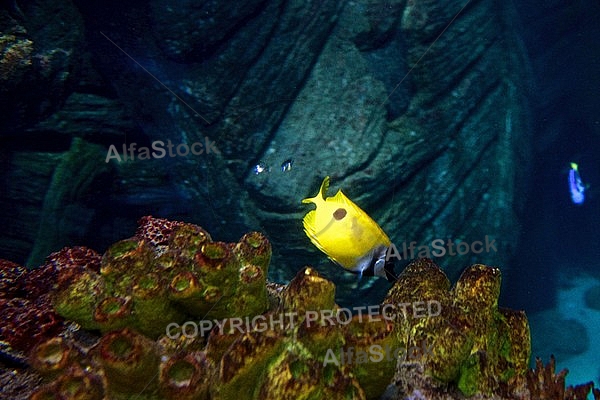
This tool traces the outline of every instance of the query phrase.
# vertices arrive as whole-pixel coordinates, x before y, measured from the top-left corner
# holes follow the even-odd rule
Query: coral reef
[[[5,34],[0,35],[0,81],[4,84],[10,84],[10,80],[22,79],[28,69],[30,69],[32,64],[33,42],[26,37],[19,37],[13,34]],[[19,32],[24,36],[25,32]]]
[[[20,293],[24,275],[36,275],[41,282],[54,282],[50,296],[43,285],[35,295],[52,299],[57,313],[86,329],[101,333],[89,342],[63,332],[49,339],[47,334],[32,348],[28,364],[47,382],[33,392],[31,399],[167,399],[213,400],[302,398],[307,399],[375,399],[383,395],[388,399],[424,398],[431,399],[579,399],[593,389],[593,384],[564,389],[564,372],[554,375],[554,364],[528,371],[530,352],[529,326],[524,313],[498,308],[501,275],[498,269],[477,264],[467,268],[453,288],[443,271],[428,258],[409,263],[380,305],[345,309],[335,304],[335,285],[307,266],[286,286],[265,282],[271,246],[265,237],[255,232],[244,235],[238,243],[215,242],[200,226],[144,216],[134,237],[115,243],[102,256],[84,247],[65,249],[51,255],[42,269],[29,273],[15,264],[3,262],[2,292],[14,297]]]
[[[190,317],[205,319],[220,319],[237,316],[242,317],[260,314],[267,309],[266,275],[270,257],[270,244],[263,235],[255,232],[247,234],[236,244],[213,242],[208,233],[198,226],[149,217],[140,220],[140,226],[135,237],[117,242],[106,251],[98,265],[91,261],[88,266],[72,266],[61,270],[57,279],[57,288],[53,296],[54,307],[60,315],[79,324],[85,329],[92,329],[104,332],[130,327],[152,338],[156,338],[165,331],[168,323],[181,323]]]
[[[59,338],[40,343],[32,352],[31,365],[52,383],[38,392],[64,395],[63,388],[75,390],[87,399],[105,392],[110,398],[126,398],[134,393],[143,398],[231,399],[236,398],[275,399],[301,395],[305,398],[358,399],[376,398],[384,392],[394,375],[397,362],[422,364],[424,374],[468,394],[496,392],[504,384],[525,378],[529,356],[529,330],[524,314],[497,309],[501,275],[497,269],[478,265],[468,268],[452,290],[446,275],[430,260],[416,260],[405,269],[381,305],[366,308],[369,312],[355,315],[335,303],[335,286],[310,267],[302,269],[287,286],[271,292],[271,300],[267,298],[266,272],[270,257],[270,244],[261,234],[251,232],[234,244],[214,242],[206,231],[196,225],[144,217],[135,236],[112,245],[100,258],[93,252],[78,258],[64,256],[73,252],[67,248],[50,258],[57,264],[57,285],[52,297],[57,313],[87,329],[99,330],[104,334],[90,350]],[[417,350],[419,358],[384,357],[383,349]],[[189,328],[175,334],[164,335],[170,323]],[[206,338],[199,334],[198,324],[188,324],[196,317],[202,327],[212,327]]]
[[[526,378],[530,396],[532,399],[541,400],[561,399],[568,400],[586,400],[591,390],[595,400],[600,400],[600,390],[594,387],[593,381],[591,382],[573,387],[574,386],[565,387],[565,378],[568,372],[567,370],[563,370],[556,374],[555,371],[555,359],[552,355],[550,361],[545,367],[539,358],[536,358],[536,367],[528,372]]]
[[[30,270],[6,260],[0,260],[0,321],[0,341],[11,347],[5,350],[23,351],[28,350],[39,342],[54,336],[59,332],[62,326],[62,318],[53,311],[49,293],[54,281],[54,268],[51,263],[35,270]]]

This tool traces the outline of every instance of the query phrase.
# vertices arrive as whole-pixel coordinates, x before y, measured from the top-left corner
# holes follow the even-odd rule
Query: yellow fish
[[[312,203],[316,204],[316,209],[308,212],[303,219],[304,231],[314,245],[325,254],[334,262],[350,272],[361,275],[385,277],[389,280],[396,280],[393,271],[393,261],[386,259],[386,255],[391,243],[390,239],[374,220],[369,217],[366,213],[339,190],[333,197],[326,197],[326,193],[329,187],[329,175],[322,182],[319,192],[315,197],[303,199],[301,203]]]

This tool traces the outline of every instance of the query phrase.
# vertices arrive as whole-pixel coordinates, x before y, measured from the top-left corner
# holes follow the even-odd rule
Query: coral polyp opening
[[[56,340],[51,340],[51,341],[41,344],[37,349],[35,353],[36,358],[47,366],[55,366],[61,363],[67,357],[67,353],[62,341]]]
[[[170,386],[181,388],[182,387],[186,387],[190,385],[194,377],[197,372],[195,366],[185,360],[178,360],[167,368],[166,373],[167,381]]]
[[[224,259],[227,255],[227,251],[223,243],[208,243],[203,246],[202,250],[204,255],[208,258],[214,260],[220,260]]]
[[[122,311],[126,302],[124,299],[114,298],[109,298],[100,303],[99,308],[100,312],[106,315],[112,315],[117,314]]]
[[[175,293],[182,293],[188,290],[190,290],[199,286],[198,283],[192,274],[188,273],[184,273],[186,274],[181,274],[174,277],[171,283],[171,287]]]
[[[154,275],[152,275],[142,276],[138,283],[138,287],[141,289],[150,290],[156,289],[160,286],[160,281],[158,277]]]
[[[136,352],[135,345],[128,337],[124,336],[116,336],[110,341],[105,345],[105,348],[112,358],[118,359],[125,360],[133,356]]]

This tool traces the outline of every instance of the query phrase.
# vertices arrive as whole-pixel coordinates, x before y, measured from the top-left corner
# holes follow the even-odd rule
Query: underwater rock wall
[[[61,152],[68,150],[71,138],[54,136],[47,131],[39,135],[26,129],[59,109],[80,76],[80,59],[84,37],[81,17],[71,2],[66,2],[57,8],[55,2],[28,2],[20,5],[15,1],[7,1],[0,8],[0,154],[2,190],[0,196],[0,220],[4,228],[0,234],[0,247],[3,257],[24,261],[32,250],[38,231],[38,221],[42,217],[44,198],[49,186],[54,169],[58,166]],[[61,20],[70,21],[64,25]]]
[[[498,240],[498,250],[478,255],[471,253],[466,257],[449,257],[443,260],[445,269],[454,278],[462,265],[485,259],[487,265],[507,265],[518,240],[519,216],[524,206],[524,194],[527,190],[531,153],[531,132],[528,96],[530,85],[529,66],[525,50],[518,36],[518,27],[512,24],[517,15],[510,2],[480,1],[465,3],[454,0],[443,5],[434,1],[419,1],[404,10],[402,32],[414,46],[408,49],[409,66],[419,61],[414,70],[411,81],[415,89],[406,113],[390,123],[389,138],[395,138],[402,151],[400,159],[407,155],[410,160],[407,170],[416,172],[409,180],[401,179],[399,195],[394,202],[386,201],[386,219],[394,219],[403,227],[401,235],[405,237],[422,237],[422,241],[439,237],[460,238],[468,243],[488,235]],[[410,202],[410,194],[425,187],[420,203]],[[445,20],[456,17],[451,26],[447,26]],[[426,152],[422,150],[424,144],[430,149]]]
[[[398,190],[395,204],[390,202],[387,217],[407,220],[402,233],[405,238],[422,237],[422,241],[440,237],[461,238],[467,242],[487,234],[498,239],[500,248],[498,252],[483,255],[485,260],[493,264],[508,256],[516,241],[517,212],[522,208],[522,194],[526,177],[516,172],[515,164],[527,171],[529,147],[529,134],[527,102],[524,94],[527,88],[527,64],[515,33],[507,25],[513,11],[507,3],[477,2],[469,5],[421,60],[413,72],[412,83],[418,87],[406,113],[391,123],[389,137],[396,140],[402,152],[398,159],[414,160],[414,167],[408,167],[410,178],[399,185],[409,190]],[[441,22],[454,13],[436,3],[418,2],[413,9],[405,10],[403,28],[407,36],[415,38],[416,46],[409,50],[409,58],[415,62],[438,32],[446,26]],[[423,13],[439,23],[427,29],[409,18]],[[420,202],[410,202],[411,194],[424,186],[425,190]],[[445,263],[456,263],[460,258],[446,258]],[[497,32],[507,36],[500,40],[490,32]],[[415,219],[423,222],[415,224]]]
[[[271,233],[292,216],[271,213],[273,207],[290,204],[299,196],[312,195],[312,191],[302,192],[310,181],[314,192],[323,175],[332,175],[332,186],[340,188],[378,221],[398,248],[413,241],[419,245],[429,245],[436,239],[472,242],[488,236],[497,239],[497,249],[482,255],[446,256],[439,262],[454,279],[464,264],[483,258],[490,265],[505,265],[516,247],[519,215],[522,209],[530,155],[529,90],[529,65],[514,21],[515,11],[509,3],[494,1],[469,2],[466,8],[462,2],[419,1],[415,2],[355,2],[347,4],[301,92],[274,134],[273,143],[259,156],[266,164],[276,166],[291,153],[296,164],[315,166],[293,174],[248,174],[246,181],[252,189],[251,196],[275,205],[258,210],[262,224]],[[271,238],[285,254],[304,254],[305,243],[294,230],[285,230]],[[350,279],[331,269],[325,273],[338,282]]]
[[[527,168],[529,134],[526,98],[527,63],[511,22],[514,12],[509,3],[492,0],[472,1],[463,11],[461,2],[401,1],[310,2],[297,0],[245,1],[233,10],[227,1],[197,3],[156,1],[132,4],[126,11],[87,2],[48,2],[74,18],[63,18],[75,32],[67,44],[52,42],[53,54],[39,53],[38,43],[43,43],[42,24],[34,23],[48,12],[38,4],[4,11],[9,22],[26,27],[34,43],[33,51],[22,41],[23,65],[27,66],[29,56],[44,62],[38,68],[53,68],[58,61],[73,62],[72,75],[54,71],[65,78],[65,87],[44,114],[21,121],[34,136],[2,152],[6,172],[41,157],[43,177],[24,167],[19,175],[3,172],[10,189],[1,196],[5,205],[19,200],[19,188],[35,184],[21,214],[12,216],[5,206],[1,216],[6,223],[1,251],[34,265],[58,244],[99,243],[99,248],[113,242],[120,233],[133,227],[138,217],[150,212],[197,222],[226,240],[233,240],[249,229],[261,229],[275,244],[274,260],[296,259],[300,264],[324,259],[311,250],[299,221],[306,210],[298,201],[312,194],[325,174],[376,219],[396,244],[413,241],[424,245],[435,239],[480,240],[486,235],[497,239],[498,252],[485,254],[487,264],[506,265],[514,245],[523,182]],[[80,142],[74,147],[73,137],[107,148],[133,142],[148,146],[154,139],[179,143],[214,141],[217,152],[196,157],[110,162],[104,173],[73,181],[58,167],[70,165],[72,176],[93,168],[66,162],[73,148],[92,148]],[[454,278],[462,266],[475,260],[469,256],[444,258],[441,263]],[[270,276],[279,282],[291,279],[295,271],[284,262]],[[23,83],[39,70],[16,69],[15,75]],[[148,71],[178,95],[174,97],[148,75]],[[56,148],[38,138],[61,138]],[[264,164],[266,173],[254,174],[253,165]],[[54,193],[62,185],[77,196]],[[59,32],[68,28],[49,25],[43,29]],[[340,280],[339,271],[330,270],[327,277]],[[291,171],[279,167],[291,159]],[[41,154],[32,155],[33,145]]]

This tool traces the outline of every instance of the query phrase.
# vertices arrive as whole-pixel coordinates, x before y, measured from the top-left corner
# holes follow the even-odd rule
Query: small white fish
[[[270,172],[270,167],[264,163],[262,162],[260,162],[254,166],[253,169],[254,174],[257,175],[266,172]]]
[[[576,163],[570,162],[569,179],[569,187],[571,198],[574,204],[582,205],[585,199],[585,193],[586,187],[583,183],[580,176],[578,169],[578,165]]]
[[[283,172],[287,172],[291,170],[292,169],[293,161],[292,159],[286,159],[281,165],[281,171]]]

